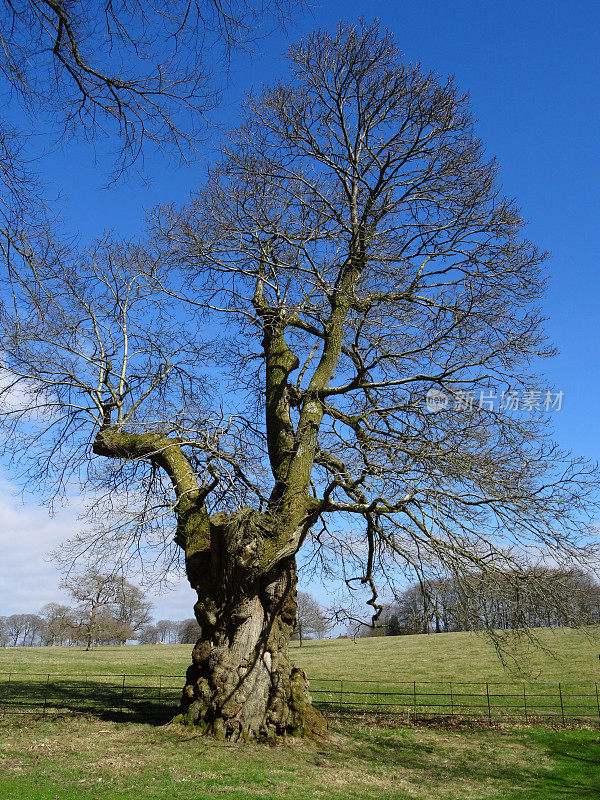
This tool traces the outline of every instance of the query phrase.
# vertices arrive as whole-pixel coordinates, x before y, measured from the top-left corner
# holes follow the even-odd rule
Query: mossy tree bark
[[[203,632],[193,651],[193,664],[188,670],[182,702],[182,716],[187,723],[199,725],[219,737],[229,739],[274,738],[287,732],[299,734],[318,733],[323,727],[322,716],[311,707],[305,672],[292,667],[288,653],[288,645],[296,615],[296,566],[294,557],[286,558],[270,568],[267,556],[272,521],[250,509],[244,509],[234,515],[218,514],[206,520],[211,546],[197,549],[191,541],[186,551],[186,566],[189,580],[199,596],[194,610]]]
[[[179,720],[201,726],[205,731],[230,740],[261,738],[271,739],[285,733],[319,735],[325,728],[323,717],[312,707],[305,673],[291,664],[287,650],[296,615],[296,573],[295,552],[311,519],[310,504],[297,499],[292,512],[290,505],[279,503],[279,513],[260,513],[250,508],[244,508],[232,514],[219,513],[209,516],[205,506],[206,489],[202,491],[178,441],[155,434],[130,434],[108,424],[98,433],[93,447],[97,454],[116,458],[147,458],[165,470],[172,480],[176,496],[177,531],[175,541],[184,549],[187,576],[198,597],[194,610],[203,633],[194,648],[183,694]]]

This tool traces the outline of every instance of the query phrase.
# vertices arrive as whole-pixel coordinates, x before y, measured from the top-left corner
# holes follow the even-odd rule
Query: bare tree
[[[0,647],[6,647],[10,640],[7,625],[6,617],[0,617]]]
[[[325,612],[319,603],[308,592],[298,591],[296,598],[297,607],[296,614],[296,618],[294,630],[297,635],[301,646],[305,636],[315,635],[319,638],[325,636],[330,625],[327,619]]]
[[[118,590],[118,579],[111,575],[107,576],[94,572],[90,572],[83,575],[70,575],[60,586],[68,590],[77,604],[75,611],[81,638],[85,640],[87,651],[91,650],[93,643],[97,638],[100,622],[99,616],[101,609],[107,606],[113,606],[115,602],[115,596]]]
[[[387,635],[391,636],[395,636],[400,635],[404,632],[401,621],[397,613],[392,613],[389,617],[387,625]]]
[[[157,625],[149,624],[142,627],[139,632],[137,637],[139,644],[156,644],[162,641]]]
[[[594,510],[599,478],[591,466],[562,454],[548,437],[542,404],[517,409],[467,401],[483,392],[543,392],[530,363],[552,352],[543,339],[538,301],[543,288],[542,255],[524,238],[520,214],[496,187],[496,168],[475,136],[467,103],[451,83],[402,62],[392,38],[377,26],[341,26],[333,37],[320,31],[291,50],[292,78],[249,100],[245,121],[189,209],[156,213],[154,240],[145,248],[107,241],[79,257],[55,250],[14,282],[1,322],[5,443],[20,461],[25,479],[65,492],[74,474],[95,497],[95,512],[114,509],[121,521],[109,536],[112,551],[161,546],[170,567],[171,519],[176,519],[175,545],[183,551],[188,578],[199,597],[194,609],[201,629],[184,691],[182,712],[187,720],[228,739],[306,732],[321,724],[308,699],[305,673],[290,666],[287,645],[296,618],[296,554],[301,550],[331,574],[337,569],[353,593],[363,589],[376,617],[380,608],[377,588],[410,571],[423,581],[444,573],[462,582],[475,571],[491,576],[524,566],[531,548],[558,564],[585,562],[592,554],[584,525]],[[98,524],[73,545],[89,552],[107,540],[106,528]],[[426,398],[434,390],[447,401],[429,409]],[[200,338],[210,324],[217,333],[213,345]]]
[[[181,622],[178,627],[178,640],[180,644],[193,644],[197,642],[201,635],[201,630],[196,619],[190,618]]]
[[[62,587],[67,589],[77,603],[76,612],[81,637],[85,640],[86,650],[90,650],[95,642],[118,641],[122,643],[134,636],[135,632],[149,621],[151,604],[146,601],[140,589],[126,581],[123,576],[112,574],[102,574],[94,570],[90,570],[82,574],[71,574],[62,582]]]
[[[115,598],[116,606],[114,617],[118,622],[122,623],[124,632],[126,629],[128,633],[125,639],[134,637],[144,625],[148,624],[151,620],[151,612],[154,604],[148,600],[142,590],[138,587],[122,579],[119,585],[119,589]]]
[[[163,619],[165,620],[160,620],[155,624],[158,631],[160,641],[166,644],[177,643],[179,635],[180,622]]]
[[[5,618],[4,622],[5,626],[5,634],[8,641],[13,647],[22,646],[33,646],[42,641],[43,621],[38,615],[29,613],[20,613],[11,615]]]
[[[98,645],[125,645],[127,640],[134,637],[134,633],[128,623],[119,619],[113,614],[109,608],[100,608],[95,618],[94,639],[94,643]]]
[[[61,645],[71,640],[75,626],[74,611],[66,605],[54,603],[47,603],[40,611],[40,615],[45,620],[46,642],[50,646]]]

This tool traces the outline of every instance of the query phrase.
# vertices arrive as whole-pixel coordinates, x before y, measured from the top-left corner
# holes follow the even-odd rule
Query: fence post
[[[565,720],[564,707],[563,700],[561,683],[559,682],[558,686],[559,690],[560,703],[561,707],[561,712],[562,720],[563,724],[565,724]]]
[[[598,687],[598,683],[596,681],[595,685],[595,689],[597,702],[597,706],[599,718],[600,718],[600,700]]]
[[[413,681],[413,721],[416,722],[417,708],[417,700],[416,681]]]
[[[339,707],[339,712],[341,715],[343,708],[343,680],[340,680],[340,686]]]
[[[486,694],[487,698],[488,714],[488,720],[491,725],[492,718],[491,720],[491,709],[490,700],[489,689],[489,685],[486,681]]]
[[[527,706],[526,689],[526,685],[527,684],[523,683],[523,689],[524,711],[526,725],[528,722],[528,711]]]
[[[47,699],[48,691],[50,679],[50,674],[47,675],[47,680],[45,688],[44,696],[43,717],[44,719],[46,715]]]
[[[11,672],[9,672],[8,675],[8,679],[6,683],[6,697],[4,698],[0,697],[0,707],[3,707],[3,699],[7,700],[7,704],[9,702],[10,688]],[[7,673],[2,673],[5,674]]]
[[[454,713],[454,704],[453,691],[453,687],[452,680],[449,685],[450,685],[450,690],[451,710],[451,714],[453,717]]]
[[[126,676],[124,675],[123,674],[122,687],[121,697],[120,706],[120,713],[124,712],[123,711],[124,697],[124,693]]]

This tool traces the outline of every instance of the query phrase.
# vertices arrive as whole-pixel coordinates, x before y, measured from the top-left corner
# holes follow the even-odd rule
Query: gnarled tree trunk
[[[308,504],[301,479],[295,481],[302,487],[283,500],[275,491],[274,511],[263,514],[250,508],[244,508],[231,514],[219,513],[209,517],[205,505],[206,489],[201,490],[194,472],[179,443],[158,432],[141,434],[127,433],[108,419],[94,440],[94,452],[99,455],[131,459],[145,458],[164,469],[172,481],[176,496],[177,533],[174,541],[184,549],[188,579],[199,597],[194,611],[203,632],[193,651],[193,662],[188,670],[179,719],[226,739],[273,738],[288,732],[300,735],[321,733],[325,727],[323,716],[312,707],[305,672],[292,667],[287,650],[296,614],[296,575],[295,554],[307,522]]]
[[[194,648],[182,699],[181,719],[190,724],[198,725],[219,737],[229,739],[273,738],[287,732],[299,735],[317,734],[325,728],[323,718],[311,705],[306,675],[302,670],[292,667],[288,654],[288,645],[296,615],[296,567],[294,556],[269,566],[270,519],[250,509],[245,509],[233,515],[217,514],[209,519],[205,512],[195,517],[193,534],[188,524],[186,532],[186,567],[189,580],[199,597],[194,609],[203,633]]]

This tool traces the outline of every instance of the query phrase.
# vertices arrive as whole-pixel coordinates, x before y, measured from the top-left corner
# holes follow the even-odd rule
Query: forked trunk
[[[265,560],[265,541],[261,515],[246,509],[233,516],[217,515],[210,519],[210,549],[192,552],[193,548],[186,548],[186,563],[189,580],[199,597],[194,610],[203,632],[193,651],[182,699],[182,719],[222,738],[233,740],[258,738],[271,739],[286,733],[301,735],[321,732],[324,728],[324,719],[311,705],[306,674],[292,666],[287,652],[296,614],[296,567],[294,558],[283,561],[266,571],[260,567]]]

